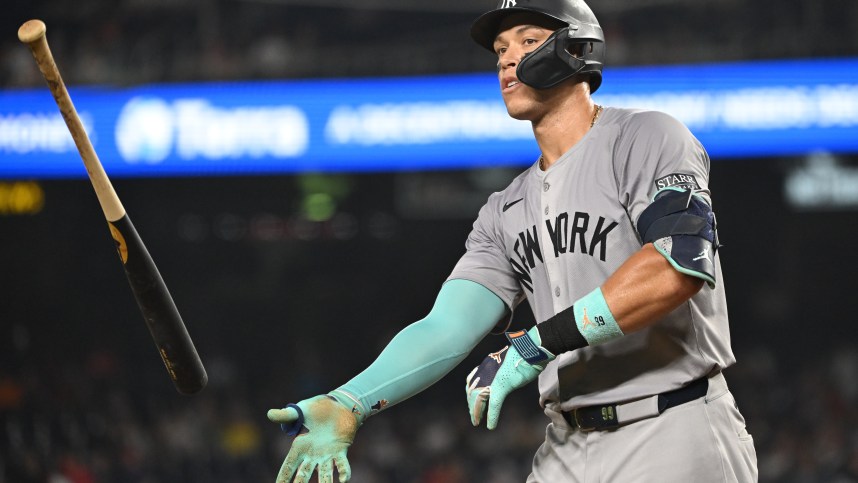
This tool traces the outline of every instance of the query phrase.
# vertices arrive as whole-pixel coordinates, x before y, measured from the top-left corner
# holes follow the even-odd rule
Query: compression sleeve
[[[432,310],[425,318],[408,326],[398,333],[369,367],[345,384],[329,394],[351,409],[360,422],[379,411],[403,401],[427,388],[439,380],[461,362],[483,337],[487,335],[507,312],[507,308],[500,298],[491,291],[479,284],[468,280],[456,279],[443,284]]]

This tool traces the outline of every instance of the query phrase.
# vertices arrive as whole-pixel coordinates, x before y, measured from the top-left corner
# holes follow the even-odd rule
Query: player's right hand
[[[276,483],[308,483],[316,471],[319,483],[334,483],[333,471],[335,466],[341,482],[349,481],[351,474],[351,468],[346,456],[347,451],[360,424],[350,410],[328,395],[321,395],[300,402],[283,409],[272,409],[266,414],[271,422],[280,423],[289,434],[297,434],[278,474]],[[300,413],[293,406],[300,408]]]

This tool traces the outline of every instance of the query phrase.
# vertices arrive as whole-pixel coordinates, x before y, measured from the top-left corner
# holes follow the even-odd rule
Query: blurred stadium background
[[[422,317],[460,254],[475,214],[489,193],[502,188],[537,156],[524,140],[509,145],[487,138],[384,140],[396,129],[350,101],[391,108],[390,113],[449,116],[465,103],[494,112],[493,59],[468,39],[469,24],[492,0],[258,0],[35,0],[4,3],[0,46],[0,483],[203,482],[227,483],[273,481],[289,442],[265,417],[266,409],[332,389],[366,366],[400,327]],[[858,259],[858,29],[858,2],[846,0],[640,0],[590,0],[606,32],[608,61],[604,99],[675,107],[712,152],[711,182],[724,246],[722,256],[737,364],[726,373],[757,444],[761,482],[857,482],[858,474],[858,340],[854,275]],[[465,374],[501,341],[490,336],[463,365],[427,392],[368,421],[350,452],[356,482],[523,482],[545,426],[534,388],[513,394],[496,433],[470,428],[462,388]],[[14,38],[19,25],[32,17],[46,20],[52,50],[114,185],[161,270],[210,373],[209,388],[193,398],[178,395],[166,375],[112,251],[109,235],[78,156],[58,127],[56,109],[27,49]],[[172,137],[184,121],[196,126],[227,117],[243,100],[258,110],[251,122],[299,121],[269,135],[307,144],[301,153],[242,140],[240,116],[220,125],[235,127],[172,149]],[[317,119],[300,113],[342,114],[359,125],[345,123],[319,147]],[[184,120],[163,115],[188,98],[204,99]],[[527,307],[519,309],[515,325],[533,324]],[[493,132],[520,132],[521,126],[499,123]],[[148,107],[129,116],[128,105]]]

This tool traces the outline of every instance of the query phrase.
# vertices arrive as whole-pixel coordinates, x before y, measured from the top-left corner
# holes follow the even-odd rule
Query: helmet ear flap
[[[593,42],[587,42],[583,43],[573,43],[567,46],[567,51],[574,57],[580,59],[593,52]]]
[[[556,31],[539,47],[525,56],[516,68],[516,74],[519,80],[528,86],[538,89],[547,89],[553,87],[577,74],[587,65],[583,55],[577,55],[578,45],[587,46],[591,49],[592,42],[580,43],[568,43],[572,36],[571,27],[566,27]],[[568,46],[574,46],[575,53],[569,51]]]

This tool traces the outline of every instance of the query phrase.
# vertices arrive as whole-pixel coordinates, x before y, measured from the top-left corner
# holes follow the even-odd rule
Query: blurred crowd
[[[154,82],[407,75],[485,71],[494,69],[493,57],[472,42],[468,35],[471,20],[495,4],[490,0],[467,0],[447,10],[434,5],[394,8],[398,2],[319,2],[284,0],[216,0],[194,1],[88,0],[77,2],[35,0],[7,5],[0,26],[7,34],[0,37],[0,88],[44,85],[28,51],[11,34],[26,20],[39,17],[47,22],[49,43],[67,84],[133,85]],[[608,70],[613,66],[813,57],[850,56],[858,53],[858,35],[850,20],[858,17],[858,3],[839,0],[756,0],[752,3],[733,0],[624,2],[614,0],[590,1],[606,33]]]
[[[252,373],[224,357],[208,359],[210,386],[191,398],[168,392],[147,390],[146,381],[134,367],[143,365],[108,349],[99,349],[78,359],[19,358],[0,367],[0,483],[232,483],[272,481],[289,447],[289,439],[264,417],[267,410],[289,386],[290,392],[313,392],[299,379]],[[740,362],[726,374],[756,442],[761,482],[810,483],[858,483],[858,347],[846,346],[798,363],[762,347],[738,353]],[[535,392],[509,399],[496,432],[470,426],[462,393],[430,390],[367,421],[350,452],[355,483],[522,483],[528,473],[532,456],[542,440],[546,419],[537,408]],[[156,379],[163,383],[167,375],[158,373]]]

